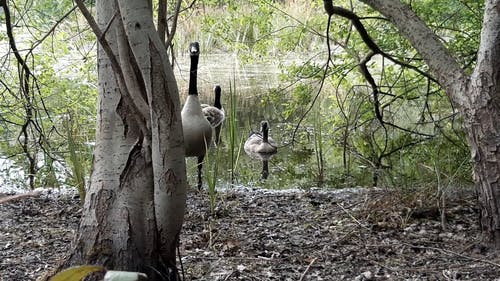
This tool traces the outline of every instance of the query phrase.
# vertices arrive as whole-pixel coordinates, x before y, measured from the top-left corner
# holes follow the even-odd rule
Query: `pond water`
[[[299,148],[290,145],[297,120],[287,121],[282,113],[285,100],[274,103],[261,102],[272,89],[278,87],[280,70],[277,63],[270,62],[259,64],[240,64],[236,56],[219,55],[200,56],[198,75],[198,87],[201,103],[213,103],[213,88],[216,83],[222,86],[222,103],[225,109],[227,118],[221,133],[222,145],[211,149],[203,169],[205,177],[204,185],[207,181],[207,177],[217,182],[216,187],[235,184],[276,189],[316,187],[318,185],[315,173],[316,161],[312,143],[302,143]],[[260,123],[263,119],[270,123],[270,136],[279,144],[278,153],[269,160],[269,175],[266,181],[261,179],[262,162],[244,154],[243,145],[251,131],[260,131]],[[181,103],[186,98],[189,74],[189,57],[178,57],[179,63],[175,69],[181,95]],[[196,180],[195,158],[188,159],[188,175],[190,184],[194,184]],[[230,110],[234,110],[235,120],[229,120]],[[231,99],[235,100],[234,109],[231,108]],[[232,131],[230,122],[235,122]],[[231,131],[235,136],[231,139]]]
[[[263,62],[259,64],[241,64],[236,56],[224,54],[201,55],[199,64],[198,77],[198,86],[201,102],[213,104],[213,86],[219,84],[222,88],[222,103],[225,109],[227,118],[225,122],[221,133],[222,143],[216,148],[211,148],[204,166],[204,185],[206,186],[209,179],[214,180],[216,188],[226,188],[232,185],[239,185],[277,189],[294,188],[306,188],[318,186],[317,175],[317,163],[314,151],[314,146],[307,139],[298,146],[292,147],[290,143],[297,120],[286,120],[283,113],[283,104],[286,100],[279,101],[272,103],[262,101],[272,89],[278,87],[280,83],[279,79],[280,69],[277,64],[284,62]],[[269,160],[269,175],[266,181],[261,179],[262,162],[244,154],[243,145],[251,131],[259,131],[261,120],[267,120],[270,125],[270,136],[278,143],[278,153]],[[2,158],[0,162],[0,185],[8,186],[26,185],[25,174],[13,161]],[[182,104],[187,94],[189,74],[189,55],[178,56],[175,70],[181,96]],[[196,159],[191,157],[187,162],[189,183],[194,185],[196,181]],[[58,168],[56,174],[62,175],[58,179],[65,179],[68,169]],[[231,107],[231,98],[235,103]],[[234,111],[233,117],[228,116]]]

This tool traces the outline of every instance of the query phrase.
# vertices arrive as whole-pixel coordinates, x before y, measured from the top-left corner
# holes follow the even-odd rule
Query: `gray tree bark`
[[[99,85],[97,129],[93,166],[90,183],[83,209],[79,232],[74,244],[74,249],[62,267],[86,264],[97,264],[115,270],[146,272],[151,280],[159,280],[158,272],[172,276],[176,261],[176,246],[183,221],[185,208],[187,184],[178,87],[167,54],[165,46],[154,26],[150,1],[120,0],[116,1],[98,0],[96,4],[98,33],[105,32],[98,50],[98,73]]]
[[[500,81],[500,35],[500,0],[486,0],[480,44],[476,66],[471,75],[465,74],[456,61],[449,53],[437,37],[418,17],[409,7],[398,0],[361,0],[388,18],[399,30],[402,36],[408,39],[426,62],[439,83],[456,106],[464,118],[464,127],[470,148],[474,172],[474,180],[478,192],[481,217],[480,222],[484,240],[500,250],[500,188],[499,184],[500,174]]]

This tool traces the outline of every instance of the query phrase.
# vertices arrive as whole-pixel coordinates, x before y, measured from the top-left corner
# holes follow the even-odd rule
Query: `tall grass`
[[[74,119],[72,113],[68,111],[67,115],[67,119],[64,120],[63,125],[66,132],[68,149],[69,155],[69,163],[71,168],[74,181],[80,197],[80,202],[84,202],[85,197],[86,193],[85,188],[85,170],[83,164],[82,164],[84,160],[81,154],[82,153],[78,153],[79,149],[76,138],[75,133],[75,128]]]
[[[313,123],[314,129],[314,149],[316,161],[317,175],[317,182],[319,186],[322,186],[325,180],[325,176],[324,171],[325,171],[324,164],[323,144],[322,133],[322,128],[323,124],[321,112],[321,100],[319,100],[313,113],[314,119]]]
[[[236,170],[241,152],[243,138],[237,136],[240,136],[237,114],[237,106],[236,83],[234,79],[232,83],[230,83],[229,100],[229,115],[227,119],[228,144],[228,148],[230,159],[230,182],[234,185],[236,181]]]
[[[206,154],[205,161],[207,168],[205,174],[205,176],[208,188],[209,200],[209,206],[211,214],[214,214],[215,211],[216,197],[217,196],[216,189],[217,182],[219,178],[219,162],[221,161],[220,146],[217,146],[213,152]]]
[[[239,131],[237,112],[237,97],[235,92],[236,86],[234,81],[230,82],[229,91],[229,102],[226,107],[226,118],[223,124],[224,130],[227,134],[225,141],[221,141],[219,145],[215,145],[215,149],[211,149],[207,154],[205,160],[207,167],[205,175],[206,181],[208,186],[208,190],[210,202],[210,209],[212,213],[215,211],[216,195],[217,197],[216,186],[219,179],[225,176],[218,169],[224,169],[228,166],[223,162],[227,154],[229,155],[229,178],[231,183],[234,184],[236,180],[236,172],[241,152],[242,142]],[[227,143],[227,149],[223,148],[224,143]]]

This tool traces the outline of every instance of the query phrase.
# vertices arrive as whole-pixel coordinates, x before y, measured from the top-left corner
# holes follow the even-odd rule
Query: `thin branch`
[[[29,68],[24,60],[21,56],[18,49],[13,36],[11,20],[10,10],[7,4],[7,0],[0,0],[0,6],[3,8],[5,16],[6,26],[7,35],[9,39],[9,44],[12,51],[13,51],[17,61],[22,67],[27,76],[32,76],[32,74]]]
[[[328,55],[324,70],[323,75],[320,86],[313,100],[308,108],[301,117],[297,123],[297,124],[292,135],[292,138],[291,143],[293,144],[295,141],[295,137],[298,130],[302,122],[312,109],[318,98],[321,92],[323,87],[326,80],[326,76],[328,72],[329,66],[329,64],[331,60],[331,49],[329,37],[330,30],[331,24],[331,15],[329,15],[328,18],[326,33],[327,40],[326,40],[328,52]],[[327,2],[326,0],[325,3]]]
[[[149,113],[145,110],[141,110],[141,108],[149,108],[142,105],[143,104],[147,104],[145,101],[136,99],[133,98],[127,88],[125,80],[123,71],[111,47],[105,37],[105,34],[101,31],[93,17],[90,12],[85,6],[82,0],[75,0],[78,7],[86,19],[97,38],[107,56],[111,63],[111,66],[118,79],[118,85],[122,94],[122,98],[124,99],[125,105],[129,107],[133,114],[138,117],[136,120],[142,131],[144,135],[148,135],[148,131],[146,123],[149,118]],[[141,104],[141,105],[136,104],[136,102]]]
[[[29,142],[30,132],[29,134],[30,125],[33,125],[34,129],[42,133],[33,118],[33,97],[30,90],[30,77],[35,78],[26,62],[26,60],[22,58],[16,44],[12,30],[12,25],[10,11],[7,0],[1,0],[0,5],[4,10],[7,33],[9,41],[9,47],[13,52],[18,64],[22,67],[18,69],[19,73],[18,73],[20,81],[20,90],[22,93],[25,100],[24,104],[23,104],[26,115],[24,116],[25,120],[21,127],[21,131],[19,135],[18,140],[25,155],[29,163],[28,172],[29,185],[31,189],[35,189],[35,175],[37,170],[36,165],[36,156],[30,151]]]
[[[59,18],[53,26],[47,31],[43,37],[38,40],[37,40],[36,44],[33,45],[28,53],[29,54],[31,54],[33,51],[35,49],[50,35],[54,33],[56,28],[62,23],[64,19],[65,19],[72,13],[76,10],[77,6],[73,6],[71,9],[60,18]]]
[[[338,6],[334,6],[331,4],[331,0],[325,0],[325,9],[329,15],[338,15],[345,18],[350,20],[358,32],[360,36],[363,41],[374,54],[379,54],[397,64],[411,69],[422,75],[426,76],[433,81],[437,83],[437,80],[428,74],[422,71],[417,67],[396,59],[392,56],[380,49],[380,48],[371,37],[362,23],[360,17],[351,11],[347,9]],[[329,2],[329,4],[326,3]]]
[[[182,0],[177,0],[177,1],[172,22],[172,28],[169,32],[167,40],[165,44],[166,46],[172,48],[171,44],[176,32],[177,27],[178,17],[180,13],[181,6]],[[196,2],[194,1],[193,1],[192,5]],[[161,41],[164,41],[164,37],[163,40]]]
[[[40,196],[41,192],[40,190],[35,190],[33,191],[27,192],[25,193],[8,196],[0,198],[0,204],[9,202],[10,201],[18,200],[24,198]]]
[[[305,280],[305,278],[307,274],[310,270],[313,264],[316,260],[318,258],[314,258],[309,264],[301,276],[299,280],[300,281],[301,281]]]
[[[105,40],[104,36],[106,35],[115,19],[118,15],[119,14],[119,10],[117,9],[109,21],[104,30],[103,30],[100,38],[98,38],[98,41],[101,42],[103,40]]]
[[[377,162],[378,164],[382,163],[382,159],[392,154],[396,151],[405,147],[421,142],[421,140],[407,144],[402,147],[386,152],[388,148],[388,132],[386,126],[387,125],[406,132],[422,136],[426,138],[432,138],[434,135],[427,134],[404,128],[393,123],[384,120],[383,113],[379,96],[381,93],[378,86],[370,72],[367,64],[375,55],[379,54],[398,65],[411,69],[428,78],[429,81],[437,82],[434,78],[414,66],[398,60],[381,50],[368,33],[361,21],[361,18],[349,10],[339,7],[333,5],[331,0],[324,0],[324,6],[325,10],[329,16],[338,15],[350,20],[360,35],[364,43],[368,46],[371,51],[359,64],[361,72],[365,79],[371,87],[374,107],[374,112],[377,119],[382,127],[385,135],[383,148],[378,148],[382,151],[378,156]]]
[[[481,259],[469,256],[456,252],[449,250],[439,248],[435,247],[423,246],[418,246],[406,243],[402,243],[402,244],[412,248],[418,249],[431,250],[439,251],[447,254],[454,255],[460,257],[462,257],[469,260],[488,264],[500,268],[500,264],[488,260],[482,259]]]
[[[167,31],[167,20],[166,16],[167,10],[167,0],[159,0],[158,7],[158,13],[157,26],[159,36],[162,41],[165,41],[165,35]]]

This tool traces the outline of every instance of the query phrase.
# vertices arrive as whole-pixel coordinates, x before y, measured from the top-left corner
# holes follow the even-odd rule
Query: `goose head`
[[[199,56],[200,50],[199,43],[197,42],[192,42],[189,47],[190,54],[192,57],[195,56]]]
[[[188,97],[191,96],[196,96],[198,95],[197,86],[197,73],[198,65],[200,50],[199,43],[197,42],[193,42],[189,45],[190,59],[191,57],[190,70],[190,75],[188,91]]]

